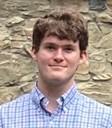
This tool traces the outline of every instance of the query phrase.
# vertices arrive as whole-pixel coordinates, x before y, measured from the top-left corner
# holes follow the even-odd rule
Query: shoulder
[[[98,102],[93,99],[86,96],[77,91],[74,96],[73,100],[71,100],[70,105],[68,108],[68,109],[74,120],[78,119],[80,122],[81,123],[86,123],[84,124],[90,127],[98,127],[96,126],[103,128],[112,128],[112,108],[103,104],[102,104]]]
[[[108,112],[112,112],[112,108],[101,103],[97,101],[96,100],[89,97],[83,94],[80,94],[79,92],[79,100],[80,104],[81,104],[86,107],[88,108],[88,107],[93,109],[94,111],[94,109],[98,111],[104,112],[105,109],[108,114]]]
[[[111,123],[112,121],[112,108],[101,103],[100,103],[97,101],[84,95],[79,93],[79,101],[78,102],[79,106],[82,106],[83,110],[84,111],[88,113],[97,118],[97,117],[101,117],[103,119],[110,119]]]
[[[29,94],[25,94],[16,99],[10,102],[4,104],[0,106],[0,113],[3,113],[1,112],[6,113],[11,112],[9,113],[14,112],[21,108],[23,109],[25,105],[26,106],[29,104],[30,100],[30,95]]]
[[[23,95],[16,99],[8,103],[6,103],[0,106],[0,128],[3,127],[18,127],[18,123],[20,123],[20,127],[22,122],[23,124],[23,118],[25,122],[25,118],[27,121],[29,116],[28,115],[34,110],[34,106],[32,100],[31,93],[30,93],[28,94]]]

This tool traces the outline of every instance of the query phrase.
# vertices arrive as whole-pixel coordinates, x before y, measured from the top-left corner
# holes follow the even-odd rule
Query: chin
[[[49,81],[49,85],[53,86],[57,86],[57,87],[62,85],[66,83],[65,82],[64,80],[57,79],[53,79]]]
[[[52,79],[56,80],[60,80],[59,81],[67,79],[62,75],[58,75],[54,76],[52,75],[51,79],[54,80]]]
[[[52,83],[57,83],[58,85],[68,82],[66,81],[70,81],[68,79],[61,76],[57,76],[59,77],[52,77],[50,81],[54,82]]]

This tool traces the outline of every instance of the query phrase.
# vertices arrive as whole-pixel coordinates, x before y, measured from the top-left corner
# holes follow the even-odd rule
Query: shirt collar
[[[40,103],[40,100],[41,102],[44,97],[45,97],[40,91],[37,87],[37,83],[36,81],[33,89],[32,88],[31,96],[32,100],[37,107]]]
[[[60,105],[64,105],[62,106],[66,109],[69,109],[69,105],[70,105],[72,101],[73,103],[73,99],[74,101],[77,93],[76,84],[74,83],[69,90],[65,93],[59,98],[58,97],[57,101],[59,104]],[[33,101],[36,105],[36,106],[40,105],[40,102],[46,97],[42,94],[44,93],[41,93],[41,92],[36,85],[36,82],[35,85],[31,93],[31,96]]]

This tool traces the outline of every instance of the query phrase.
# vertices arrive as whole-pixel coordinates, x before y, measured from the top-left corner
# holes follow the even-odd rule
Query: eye
[[[46,48],[47,50],[52,51],[56,49],[55,47],[51,45],[47,45]]]
[[[68,53],[70,53],[74,51],[75,50],[71,47],[68,47],[64,48],[64,51]]]

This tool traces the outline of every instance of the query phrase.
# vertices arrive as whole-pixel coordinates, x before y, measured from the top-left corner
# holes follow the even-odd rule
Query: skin
[[[74,82],[74,75],[79,65],[87,61],[87,56],[86,51],[84,51],[80,52],[79,43],[78,41],[74,42],[71,40],[63,39],[65,40],[60,40],[58,37],[54,36],[50,36],[48,37],[44,37],[42,41],[38,51],[35,54],[35,50],[32,50],[32,56],[33,58],[37,63],[39,71],[38,87],[45,96],[51,101],[52,105],[55,104],[54,101],[67,91],[73,84]]]

